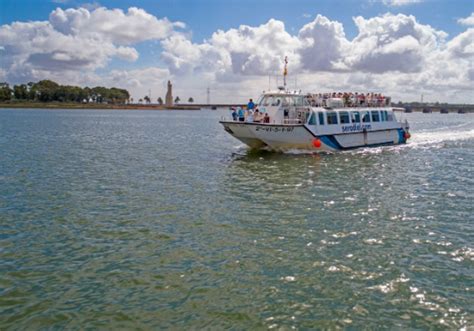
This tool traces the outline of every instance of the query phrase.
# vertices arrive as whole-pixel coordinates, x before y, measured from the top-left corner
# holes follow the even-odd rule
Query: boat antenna
[[[286,56],[285,55],[284,64],[285,62],[283,75],[284,81],[284,87],[286,91],[286,77],[288,73],[287,68],[288,61],[288,57]]]

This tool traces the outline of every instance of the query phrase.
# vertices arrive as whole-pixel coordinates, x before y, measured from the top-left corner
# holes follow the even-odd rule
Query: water
[[[461,328],[474,326],[474,257],[473,214],[474,115],[404,114],[411,124],[413,137],[407,145],[345,152],[333,155],[250,153],[216,123],[224,111],[179,112],[92,110],[0,110],[0,329],[99,328],[249,329],[382,328]]]

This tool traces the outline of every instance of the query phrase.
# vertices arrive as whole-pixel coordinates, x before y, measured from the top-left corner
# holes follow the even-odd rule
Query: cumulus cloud
[[[131,45],[148,40],[159,40],[165,38],[174,33],[174,29],[183,27],[182,22],[173,23],[166,19],[159,19],[143,10],[132,7],[126,12],[119,9],[110,10],[105,8],[100,8],[90,11],[84,8],[62,10],[58,8],[50,14],[49,21],[17,22],[0,27],[0,47],[2,47],[2,66],[7,72],[7,78],[13,82],[54,77],[55,72],[92,72],[98,68],[105,67],[112,57],[128,61],[136,61],[139,55],[136,49]]]
[[[294,54],[294,63],[298,63],[298,56],[295,52],[300,43],[297,37],[291,36],[286,30],[283,22],[272,19],[265,24],[255,27],[243,25],[238,28],[225,31],[219,30],[213,34],[210,39],[201,44],[194,44],[182,35],[175,35],[163,41],[163,58],[173,72],[178,73],[200,72],[208,70],[212,70],[218,74],[224,74],[230,72],[243,75],[265,75],[281,67],[283,56]]]
[[[471,15],[465,18],[461,18],[456,21],[461,25],[472,26],[474,25],[474,11]]]
[[[49,17],[49,22],[55,30],[66,35],[77,35],[90,38],[98,37],[111,42],[125,45],[153,39],[162,39],[170,35],[175,27],[184,27],[182,22],[173,23],[166,19],[158,19],[144,10],[134,7],[129,8],[126,13],[120,9],[107,9],[102,6],[92,11],[82,8],[62,10],[58,8],[51,13]]]
[[[451,52],[454,57],[458,58],[469,58],[471,61],[474,60],[474,28],[469,28],[464,32],[460,34],[454,38],[449,42],[448,47],[449,52]]]
[[[387,14],[368,19],[359,16],[353,19],[360,33],[351,41],[346,38],[342,24],[318,14],[315,19],[301,28],[297,36],[293,36],[286,31],[283,22],[272,19],[257,27],[244,26],[226,31],[218,31],[212,35],[211,39],[199,44],[192,43],[185,35],[173,35],[162,42],[164,50],[162,56],[172,72],[180,75],[197,71],[218,73],[221,78],[226,74],[257,75],[265,75],[271,72],[280,71],[283,57],[289,54],[292,71],[310,72],[315,71],[349,71],[354,70],[378,73],[394,71],[405,72],[419,72],[423,67],[426,54],[436,50],[445,40],[448,34],[417,22],[414,16]]]
[[[345,61],[351,69],[379,73],[389,71],[412,72],[419,72],[423,67],[425,59],[425,55],[437,49],[447,36],[447,34],[441,31],[437,31],[428,25],[423,25],[417,22],[414,16],[385,14],[385,15],[368,19],[365,19],[360,16],[353,19],[359,31],[358,36],[351,42],[350,51]]]
[[[327,18],[318,14],[314,21],[303,26],[298,35],[301,43],[301,47],[298,51],[301,57],[302,67],[309,70],[329,70],[337,68],[337,64],[342,58],[345,49],[350,45],[346,38],[342,24],[336,21],[331,21]]]

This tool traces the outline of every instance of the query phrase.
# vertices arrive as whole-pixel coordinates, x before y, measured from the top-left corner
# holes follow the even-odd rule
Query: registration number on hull
[[[293,132],[294,128],[295,127],[281,127],[263,126],[256,126],[255,131],[276,132],[283,132],[281,133]]]

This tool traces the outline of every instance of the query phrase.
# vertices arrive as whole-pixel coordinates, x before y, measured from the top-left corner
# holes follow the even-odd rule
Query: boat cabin
[[[305,95],[295,92],[280,91],[276,92],[272,92],[264,93],[257,102],[257,107],[261,113],[268,113],[272,123],[277,123],[292,124],[305,123],[307,120],[311,109],[311,105]]]

